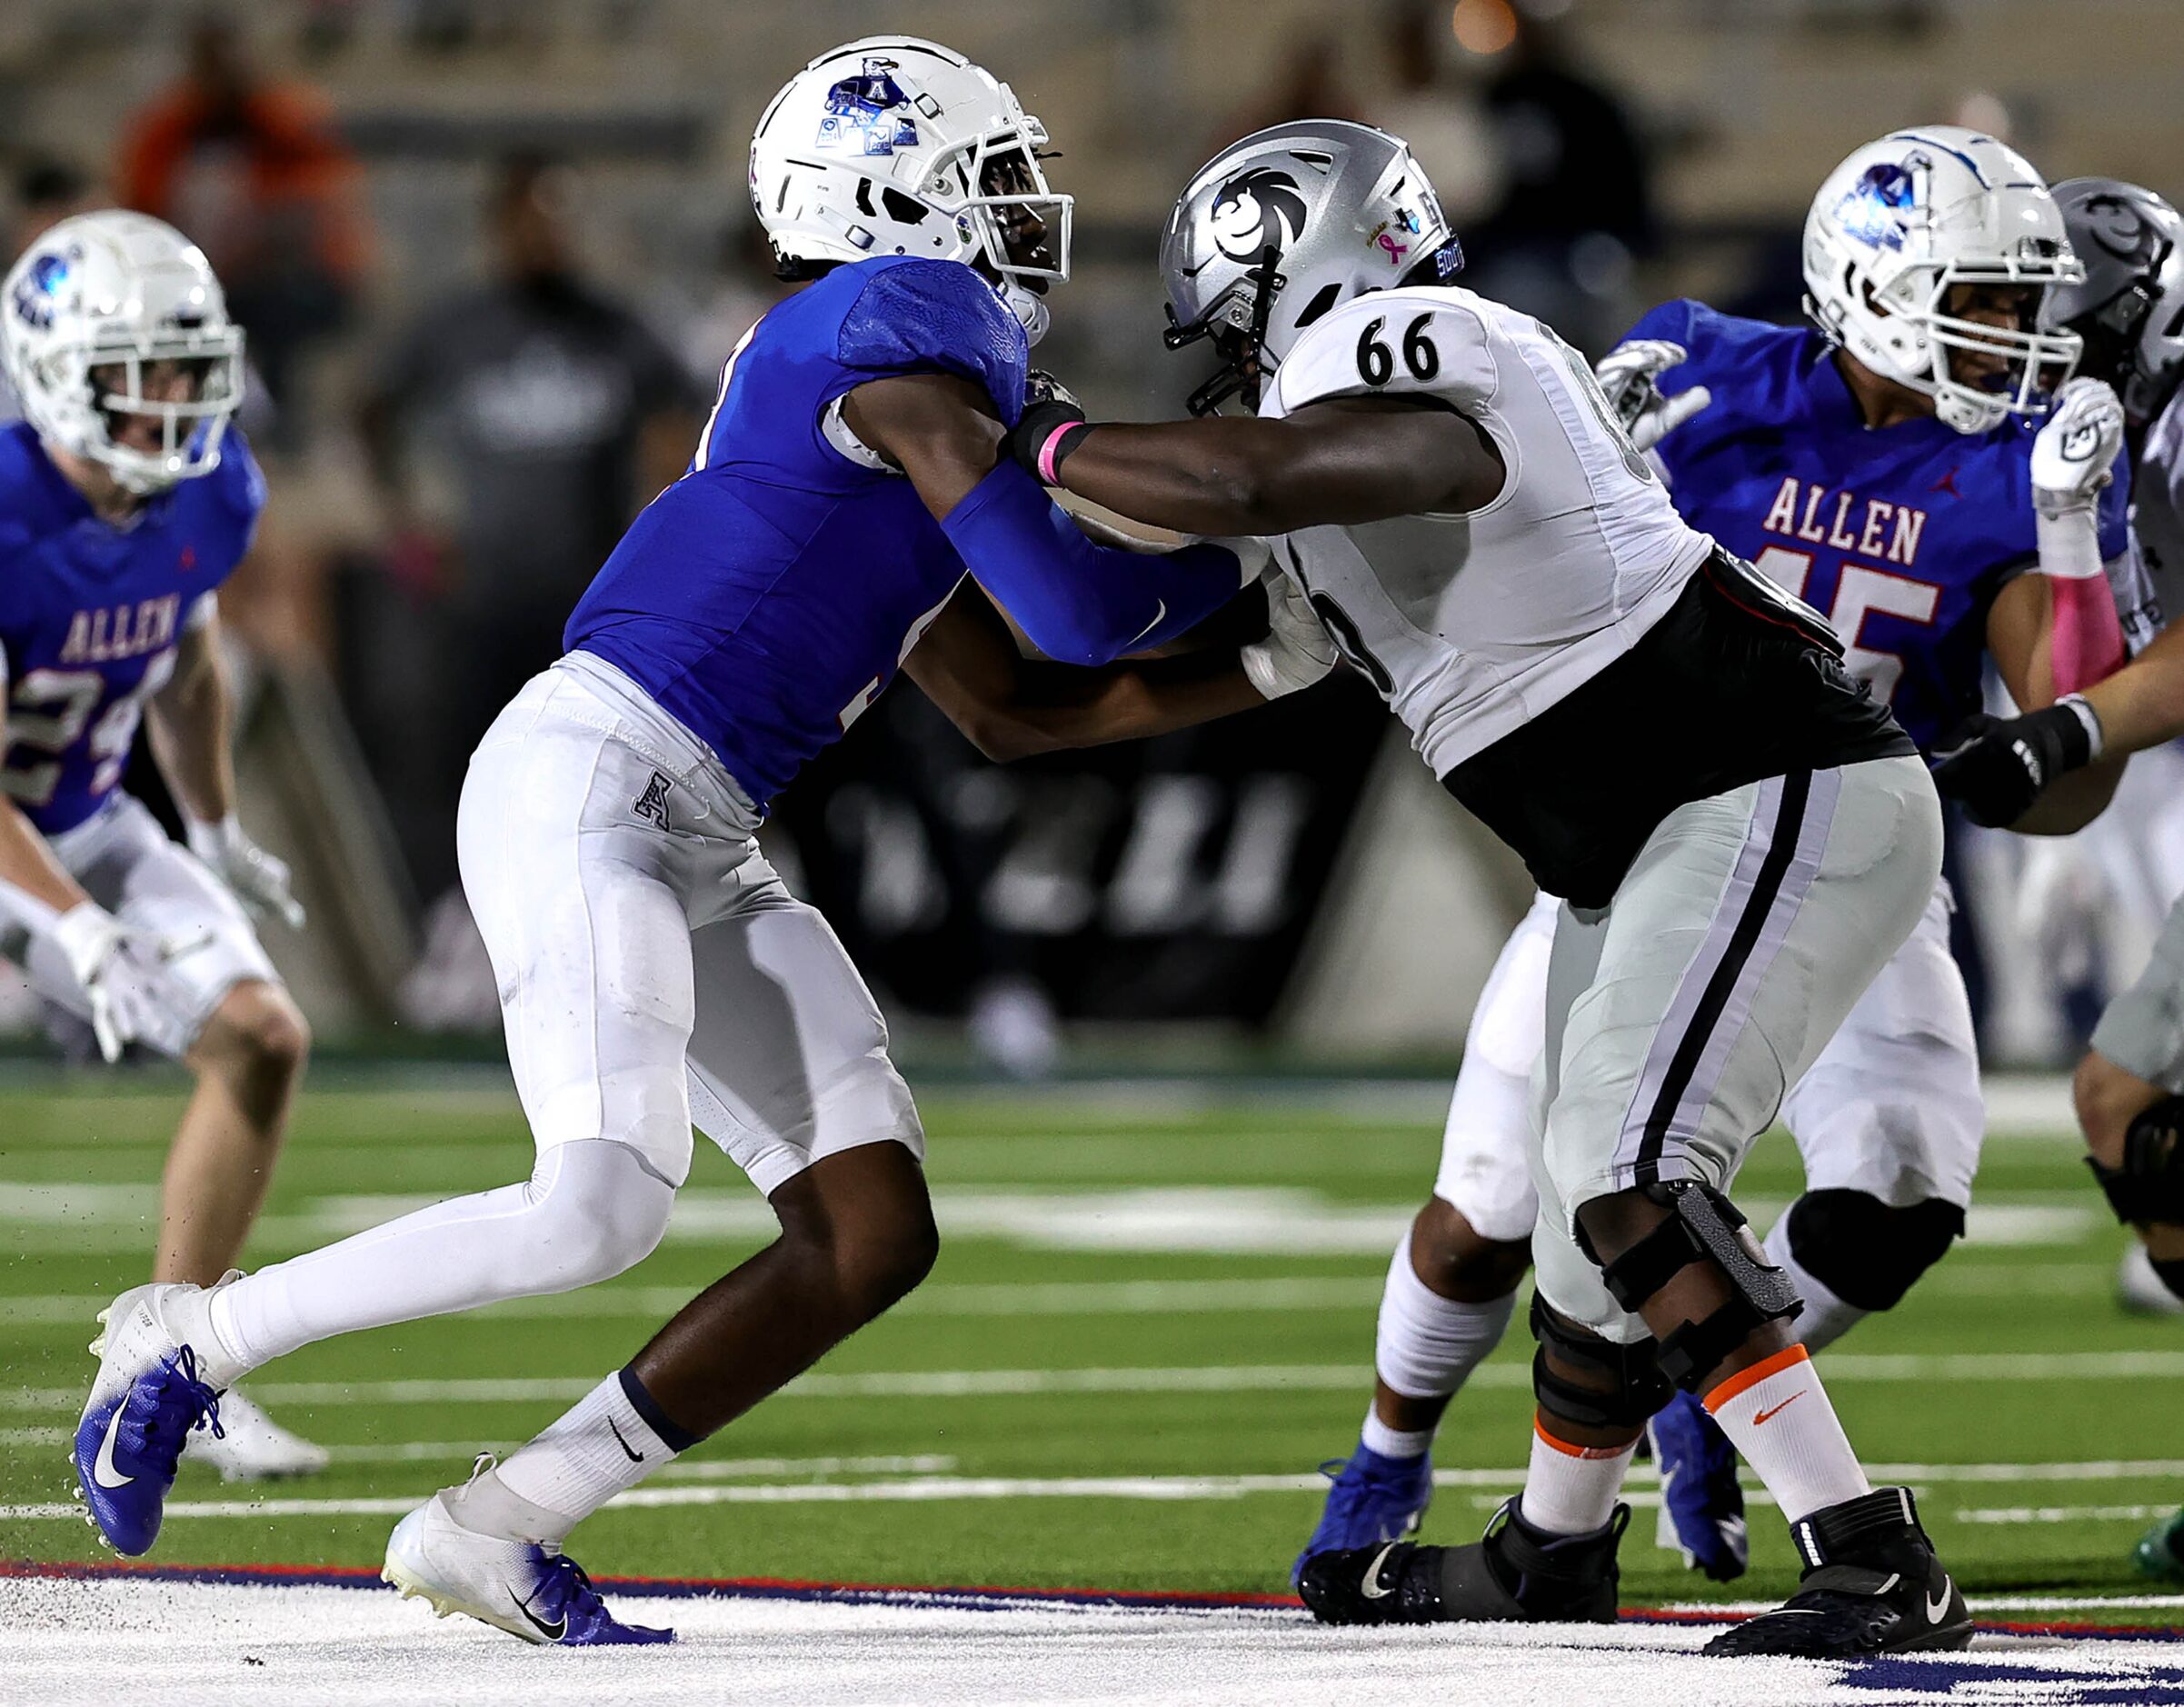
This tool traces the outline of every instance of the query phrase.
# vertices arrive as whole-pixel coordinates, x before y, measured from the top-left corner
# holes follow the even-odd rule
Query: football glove
[[[244,831],[233,814],[216,822],[188,821],[188,842],[191,851],[206,864],[253,916],[259,919],[278,918],[293,929],[300,929],[306,920],[304,907],[292,896],[290,870],[286,863],[257,846]]]
[[[2112,477],[2112,465],[2123,443],[2126,418],[2115,392],[2101,380],[2080,377],[2065,384],[2034,440],[2030,459],[2034,504],[2039,514],[2050,520],[2091,511]]]
[[[1669,398],[1658,389],[1657,375],[1688,359],[1685,347],[1667,340],[1644,339],[1624,343],[1603,357],[1593,371],[1610,406],[1623,425],[1636,449],[1642,453],[1653,449],[1669,433],[1711,404],[1710,392],[1705,386],[1695,386]]]
[[[1239,648],[1239,660],[1252,686],[1269,701],[1315,684],[1333,669],[1338,655],[1332,641],[1300,587],[1277,565],[1270,565],[1260,577],[1267,596],[1269,626],[1267,637]]]
[[[2097,754],[2094,734],[2099,723],[2084,702],[2072,695],[2061,703],[2015,718],[1998,719],[1981,713],[1960,725],[1937,754],[1932,773],[1939,791],[1961,802],[1973,822],[1990,828],[2005,827],[2020,818],[2060,775],[2088,764]]]
[[[175,1017],[172,989],[161,970],[169,950],[87,900],[58,916],[53,926],[53,937],[86,998],[91,1025],[102,1056],[110,1063],[119,1060],[128,1042],[173,1029]]]

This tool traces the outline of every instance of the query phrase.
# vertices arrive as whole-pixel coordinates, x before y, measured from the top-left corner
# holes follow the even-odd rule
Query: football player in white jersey
[[[2086,265],[2087,279],[2050,298],[2049,316],[2084,339],[2084,370],[2109,381],[2123,400],[2133,458],[2133,533],[2166,616],[2173,617],[2184,597],[2184,216],[2150,189],[2116,180],[2087,177],[2055,185],[2073,247]],[[2139,1233],[2126,1263],[2126,1283],[2184,1309],[2184,900],[2174,903],[2142,974],[2108,1004],[2073,1080],[2074,1103],[2094,1171],[2118,1217]],[[2172,743],[2184,736],[2184,624],[2159,634],[2129,666],[2085,691],[2099,740],[2075,717],[2068,724],[2051,710],[1990,722],[1938,768],[1937,781],[1982,823],[2009,822],[2058,778],[2099,753],[2136,754],[2117,806],[2103,822],[2125,836],[2174,834],[2179,756]],[[2136,1561],[2148,1575],[2184,1582],[2184,1512],[2159,1523],[2139,1543]]]
[[[1445,284],[1459,256],[1431,187],[1400,141],[1360,125],[1311,120],[1249,136],[1202,169],[1177,206],[1162,250],[1176,344],[1210,337],[1223,364],[1193,407],[1239,389],[1258,415],[1144,425],[1092,424],[1061,401],[1030,410],[1010,444],[1040,477],[1141,521],[1192,533],[1277,534],[1276,557],[1351,664],[1373,681],[1436,775],[1563,897],[1550,960],[1545,1066],[1532,1105],[1538,1413],[1526,1487],[1469,1547],[1390,1543],[1308,1560],[1299,1587],[1320,1618],[1341,1622],[1613,1619],[1622,1477],[1647,1419],[1678,1386],[1701,1395],[1780,1502],[1808,1570],[1791,1602],[1712,1639],[1709,1652],[1836,1655],[1966,1644],[1972,1626],[1903,1489],[1870,1487],[1805,1351],[1785,1326],[1800,1302],[1725,1193],[1747,1146],[1924,909],[1940,867],[1940,805],[1908,736],[1843,669],[1826,623],[1682,521],[1577,354],[1538,321]]]

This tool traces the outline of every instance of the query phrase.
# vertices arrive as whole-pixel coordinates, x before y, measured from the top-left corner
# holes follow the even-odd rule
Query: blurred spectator
[[[1482,115],[1475,92],[1449,75],[1449,58],[1454,48],[1445,6],[1431,0],[1398,0],[1386,10],[1382,43],[1390,84],[1388,92],[1374,103],[1373,122],[1405,141],[1434,186],[1444,212],[1463,238],[1472,222],[1496,203],[1502,185],[1497,139]]]
[[[637,508],[687,465],[701,402],[677,357],[625,305],[583,276],[569,220],[570,173],[528,155],[506,161],[494,176],[486,215],[493,246],[489,278],[475,287],[430,305],[382,366],[359,424],[400,545],[396,556],[434,619],[434,663],[417,685],[438,703],[415,732],[427,747],[403,752],[404,793],[423,794],[408,840],[421,893],[436,894],[454,882],[454,815],[463,766],[477,739],[525,680],[560,655],[564,618]],[[452,550],[434,547],[410,476],[423,460],[405,454],[414,444],[444,468],[455,509]]]
[[[361,171],[311,90],[266,80],[252,63],[237,26],[215,14],[206,14],[189,32],[187,66],[181,80],[127,120],[117,185],[124,204],[170,221],[203,246],[224,284],[231,311],[248,333],[255,364],[275,399],[285,402],[298,353],[348,321],[368,256],[369,236],[360,203]]]
[[[95,187],[86,175],[63,160],[47,156],[33,156],[16,172],[5,260],[0,263],[2,272],[38,237],[63,219],[102,205]],[[11,382],[0,373],[0,424],[19,418],[22,412]]]
[[[676,343],[694,383],[709,393],[716,388],[724,362],[746,332],[770,309],[795,288],[776,277],[772,246],[756,220],[746,215],[728,224],[720,234],[713,274],[700,284],[695,305],[683,316]]]
[[[1364,116],[1341,74],[1340,41],[1332,35],[1311,35],[1296,37],[1287,51],[1271,82],[1226,114],[1206,147],[1209,157],[1240,138],[1264,127],[1294,120],[1328,117],[1360,120]]]
[[[1461,0],[1455,13],[1456,39],[1491,65],[1482,98],[1505,175],[1501,202],[1466,239],[1479,289],[1541,317],[1594,354],[1621,333],[1631,315],[1631,265],[1650,253],[1655,243],[1650,150],[1618,94],[1574,62],[1562,30],[1503,0]]]

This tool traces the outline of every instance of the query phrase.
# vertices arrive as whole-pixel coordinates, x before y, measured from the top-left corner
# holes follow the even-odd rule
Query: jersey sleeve
[[[266,502],[267,489],[264,475],[241,430],[230,428],[222,444],[220,465],[209,475],[214,493],[233,531],[234,545],[233,560],[218,565],[217,575],[223,580],[249,551],[258,520]]]
[[[1005,425],[1012,427],[1022,416],[1029,356],[1024,331],[991,285],[969,265],[959,262],[912,260],[875,270],[841,320],[836,354],[842,367],[866,375],[939,370],[956,374],[983,385]]]
[[[1283,417],[1314,402],[1341,397],[1380,394],[1430,394],[1459,406],[1490,404],[1501,385],[1496,338],[1483,316],[1460,298],[1377,292],[1354,299],[1310,326],[1277,370],[1275,384],[1262,414]]]

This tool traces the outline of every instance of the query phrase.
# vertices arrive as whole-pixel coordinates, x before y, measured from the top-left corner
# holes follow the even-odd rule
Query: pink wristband
[[[1048,486],[1061,485],[1056,467],[1056,454],[1062,441],[1069,433],[1086,426],[1086,423],[1080,421],[1063,422],[1053,428],[1040,446],[1035,461],[1042,482]]]

